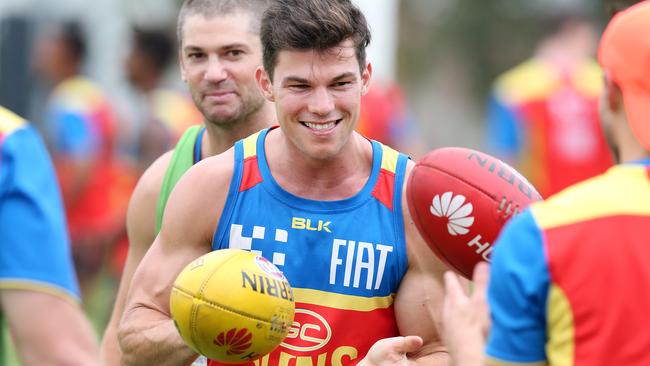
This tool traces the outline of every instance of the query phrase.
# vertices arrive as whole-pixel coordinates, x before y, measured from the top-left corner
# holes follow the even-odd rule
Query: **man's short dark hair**
[[[60,24],[60,34],[62,39],[65,43],[72,56],[79,62],[83,61],[86,55],[87,48],[82,25],[76,21],[66,21]]]
[[[264,67],[272,81],[273,72],[277,62],[278,53],[282,50],[311,50],[324,51],[335,46],[348,39],[353,41],[356,56],[361,70],[365,67],[366,59],[366,48],[370,42],[371,37],[369,28],[365,17],[358,7],[352,4],[350,0],[273,0],[262,18],[261,33],[261,38],[263,49],[263,61]]]
[[[643,0],[611,0],[606,4],[607,8],[608,14],[611,18],[612,17],[617,13],[624,10],[633,5],[642,1]]]
[[[259,34],[260,24],[261,19],[264,12],[268,6],[269,0],[185,0],[183,3],[179,12],[177,27],[177,40],[182,44],[182,32],[185,20],[188,15],[199,14],[207,18],[216,16],[227,15],[242,11],[251,14],[251,32],[254,34]]]
[[[161,30],[138,28],[140,27],[134,27],[132,31],[133,37],[133,48],[137,50],[142,56],[146,57],[149,63],[155,67],[158,72],[162,72],[173,59],[175,52],[175,42],[169,34],[168,32]]]

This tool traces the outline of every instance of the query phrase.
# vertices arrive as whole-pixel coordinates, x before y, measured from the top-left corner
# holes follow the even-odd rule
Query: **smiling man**
[[[262,254],[282,270],[293,287],[296,301],[296,317],[289,336],[278,348],[257,363],[263,365],[321,365],[384,364],[406,360],[420,364],[445,365],[448,359],[438,333],[442,294],[442,275],[447,268],[434,256],[416,230],[405,203],[405,182],[414,164],[403,154],[354,132],[358,120],[361,96],[367,91],[373,71],[364,54],[371,37],[364,16],[349,0],[274,0],[263,17],[261,29],[264,67],[256,71],[257,82],[267,100],[274,103],[279,127],[264,130],[236,143],[233,149],[198,163],[183,176],[170,197],[160,233],[135,274],[125,315],[120,326],[120,340],[127,364],[185,365],[196,356],[181,340],[170,318],[169,295],[175,277],[188,262],[210,251],[228,248],[248,249]],[[364,358],[374,344],[373,357]],[[420,337],[398,337],[405,333]]]

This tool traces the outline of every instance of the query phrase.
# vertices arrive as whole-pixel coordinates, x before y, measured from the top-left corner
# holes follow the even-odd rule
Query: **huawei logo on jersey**
[[[448,219],[447,228],[450,235],[454,236],[467,234],[474,221],[474,217],[472,215],[473,207],[471,203],[465,203],[466,199],[463,195],[455,195],[451,192],[445,192],[444,194],[434,196],[430,207],[430,211],[434,216],[442,218],[444,217]]]

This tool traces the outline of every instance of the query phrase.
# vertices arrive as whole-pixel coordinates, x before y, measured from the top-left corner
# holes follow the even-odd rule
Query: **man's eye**
[[[239,56],[243,54],[243,51],[239,50],[232,50],[228,51],[228,54],[232,56]]]

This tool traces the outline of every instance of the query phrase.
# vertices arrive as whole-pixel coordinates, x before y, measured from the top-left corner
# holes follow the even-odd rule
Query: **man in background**
[[[596,42],[596,26],[587,18],[574,12],[545,16],[544,28],[548,33],[538,44],[531,58],[500,76],[495,82],[488,108],[487,125],[487,150],[511,164],[530,180],[544,198],[570,185],[601,173],[613,164],[600,124],[597,107],[598,97],[602,89],[601,71],[592,56]]]

